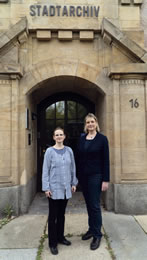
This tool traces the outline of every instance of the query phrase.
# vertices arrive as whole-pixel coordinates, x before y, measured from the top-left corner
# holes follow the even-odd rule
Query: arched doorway
[[[65,143],[65,144],[70,146],[73,150],[75,154],[77,141],[80,135],[83,131],[83,121],[86,114],[90,112],[95,113],[95,104],[90,101],[84,97],[75,93],[67,92],[64,93],[60,93],[51,96],[47,98],[40,103],[37,108],[38,122],[38,156],[37,160],[38,164],[37,185],[37,190],[41,192],[41,186],[42,166],[44,154],[46,149],[54,143],[52,139],[53,131],[55,127],[60,126],[64,128],[67,137]]]

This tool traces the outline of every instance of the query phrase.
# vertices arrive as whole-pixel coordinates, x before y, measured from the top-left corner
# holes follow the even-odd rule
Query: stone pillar
[[[122,170],[121,181],[142,181],[147,180],[147,167],[146,158],[147,160],[146,153],[146,126],[145,121],[146,123],[145,112],[145,85],[143,80],[133,79],[126,79],[120,81],[120,99],[121,121],[121,142],[122,164]]]
[[[143,214],[147,213],[147,199],[146,201],[147,193],[147,144],[146,137],[147,139],[146,130],[146,113],[145,104],[146,100],[145,87],[145,81],[133,76],[128,78],[126,74],[125,79],[120,80],[120,123],[121,133],[120,137],[121,153],[121,177],[120,184],[114,184],[115,204],[115,212],[121,213],[134,214]]]
[[[113,139],[113,176],[113,182],[116,183],[120,183],[121,179],[121,156],[120,131],[120,95],[119,80],[113,79],[113,130],[114,134]]]
[[[19,211],[19,189],[18,182],[19,184],[18,171],[18,79],[15,77],[12,81],[6,76],[1,75],[0,84],[0,101],[1,99],[0,106],[0,199],[0,212],[4,210],[7,205],[11,206],[14,210],[17,215]]]
[[[11,81],[7,79],[4,79],[0,78],[0,185],[1,187],[7,184],[7,185],[11,185]]]
[[[118,80],[114,78],[112,81],[113,85],[112,86],[112,111],[112,115],[111,119],[112,121],[111,125],[113,134],[112,132],[109,142],[110,146],[110,157],[111,161],[110,174],[110,178],[111,182],[110,182],[108,191],[105,193],[104,198],[104,203],[106,208],[110,211],[115,210],[115,191],[114,189],[116,184],[121,182],[121,153],[120,134],[120,93],[119,80]]]
[[[11,107],[11,132],[11,137],[12,141],[11,148],[11,160],[12,178],[12,183],[15,185],[19,185],[20,180],[19,179],[19,80],[17,76],[11,76],[12,78],[12,82]]]

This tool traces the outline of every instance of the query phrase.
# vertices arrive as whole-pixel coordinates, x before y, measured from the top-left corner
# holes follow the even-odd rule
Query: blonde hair
[[[97,117],[92,113],[88,113],[85,118],[84,121],[84,132],[87,133],[88,133],[86,126],[86,122],[88,118],[93,118],[96,122],[96,131],[99,132],[100,132],[100,130]]]

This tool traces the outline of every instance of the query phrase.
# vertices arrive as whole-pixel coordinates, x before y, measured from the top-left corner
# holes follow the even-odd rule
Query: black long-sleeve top
[[[93,140],[86,140],[86,134],[82,135],[80,138],[78,145],[77,162],[77,166],[78,174],[80,178],[84,177],[85,175],[98,174],[102,174],[102,180],[106,182],[109,182],[110,176],[109,150],[109,146],[107,137],[102,134],[98,132]]]

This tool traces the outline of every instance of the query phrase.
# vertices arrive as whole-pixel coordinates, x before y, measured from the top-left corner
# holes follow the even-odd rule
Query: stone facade
[[[147,192],[147,63],[147,55],[144,37],[146,32],[142,25],[145,3],[141,0],[110,0],[109,2],[100,0],[84,1],[80,2],[76,0],[66,1],[56,1],[50,4],[46,1],[33,1],[10,0],[0,2],[0,121],[0,195],[1,199],[0,206],[1,211],[8,204],[12,205],[17,214],[26,212],[36,192],[37,164],[37,121],[32,119],[32,115],[37,115],[37,105],[48,97],[58,93],[69,92],[78,94],[88,99],[94,103],[102,132],[108,136],[110,147],[111,175],[111,182],[109,190],[105,195],[105,203],[108,210],[113,210],[117,213],[136,214],[142,214],[147,213],[147,204],[146,200]],[[31,144],[28,143],[28,138],[31,138]]]

